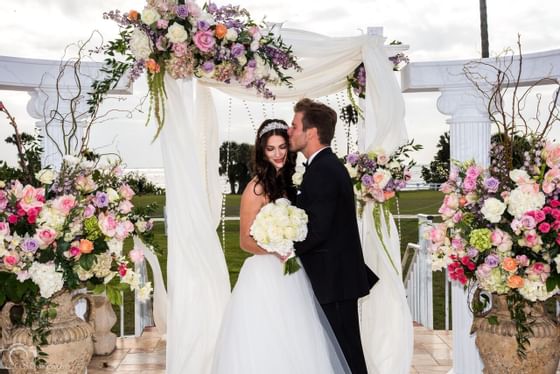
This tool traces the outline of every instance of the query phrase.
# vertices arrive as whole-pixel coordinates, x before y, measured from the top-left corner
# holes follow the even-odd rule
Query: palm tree
[[[489,47],[488,34],[487,11],[486,0],[479,0],[480,8],[480,20],[481,36],[482,58],[486,58],[489,57]]]

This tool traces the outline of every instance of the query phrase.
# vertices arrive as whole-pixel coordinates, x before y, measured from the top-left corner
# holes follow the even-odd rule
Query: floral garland
[[[192,1],[156,0],[149,0],[142,12],[133,10],[123,14],[116,10],[104,14],[104,18],[116,21],[121,28],[120,37],[104,46],[107,78],[94,83],[90,106],[101,99],[118,81],[129,70],[129,77],[133,82],[146,70],[150,97],[150,114],[154,113],[158,126],[157,137],[165,121],[164,103],[166,95],[164,81],[165,72],[175,79],[195,77],[210,79],[225,83],[236,82],[249,89],[253,89],[266,98],[274,98],[270,85],[291,85],[291,77],[286,74],[289,70],[301,70],[291,49],[269,29],[254,22],[246,9],[230,5],[220,7],[210,2],[201,7]],[[116,59],[116,55],[124,55],[124,61]]]

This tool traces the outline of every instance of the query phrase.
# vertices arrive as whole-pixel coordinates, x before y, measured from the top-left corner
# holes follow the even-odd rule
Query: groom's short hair
[[[294,112],[299,112],[303,113],[302,121],[304,130],[315,127],[317,131],[320,143],[324,145],[329,145],[334,137],[335,127],[337,120],[337,114],[333,109],[326,105],[312,100],[308,98],[304,98],[297,102],[294,107]]]

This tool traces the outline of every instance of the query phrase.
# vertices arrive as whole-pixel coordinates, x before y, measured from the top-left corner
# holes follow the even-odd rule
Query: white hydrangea
[[[41,296],[45,298],[50,298],[53,294],[62,289],[64,282],[62,273],[56,271],[56,265],[52,263],[43,264],[43,263],[34,262],[29,269],[28,273],[30,276],[33,282],[39,286]]]
[[[129,44],[129,47],[132,53],[138,60],[142,59],[147,60],[152,52],[152,44],[149,38],[144,32],[139,29],[134,29],[134,31],[132,32]]]
[[[518,187],[511,192],[509,199],[508,208],[508,212],[516,218],[520,218],[525,212],[542,208],[545,203],[545,195],[541,192],[536,192],[532,190],[524,189],[522,187]]]
[[[86,270],[78,264],[79,265],[74,266],[73,270],[78,276],[81,281],[86,281],[93,277],[93,272],[91,271]]]
[[[55,209],[49,205],[44,205],[37,219],[37,224],[41,226],[46,226],[51,228],[58,232],[63,229],[66,218],[59,210]]]
[[[307,235],[307,216],[303,210],[291,205],[289,200],[281,198],[275,201],[264,206],[257,215],[250,230],[250,233],[260,246],[271,253],[273,252],[285,256],[289,256],[293,255],[293,241],[303,241]]]
[[[131,290],[134,290],[139,288],[140,283],[140,279],[138,274],[131,270],[126,271],[126,275],[122,278],[122,282],[127,284],[129,285]]]
[[[93,265],[91,269],[94,275],[99,278],[104,278],[111,273],[111,267],[113,260],[111,255],[109,252],[105,252],[96,256],[96,260]]]
[[[558,288],[556,288],[550,292],[547,291],[546,283],[539,281],[533,281],[525,278],[523,287],[519,289],[519,293],[526,299],[534,302],[538,300],[543,301],[548,299],[558,292]]]

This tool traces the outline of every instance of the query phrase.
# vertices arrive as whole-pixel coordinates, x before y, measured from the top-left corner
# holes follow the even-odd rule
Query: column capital
[[[449,124],[477,122],[475,123],[490,123],[487,106],[489,101],[472,85],[461,85],[454,87],[446,87],[439,90],[441,94],[437,101],[437,109],[443,114],[451,117],[445,121]]]

